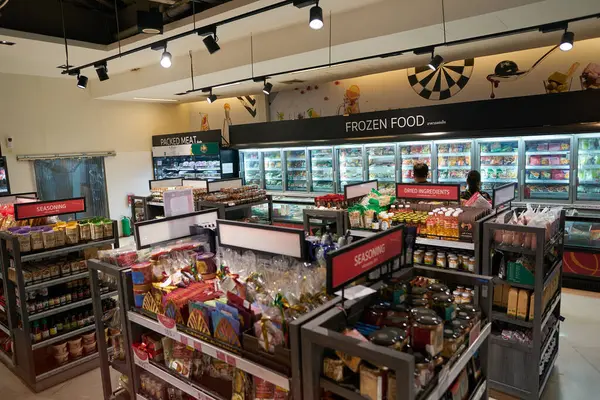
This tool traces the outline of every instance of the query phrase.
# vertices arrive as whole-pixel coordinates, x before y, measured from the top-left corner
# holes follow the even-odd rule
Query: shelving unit
[[[483,230],[483,273],[490,275],[497,273],[496,266],[492,265],[492,257],[495,251],[500,251],[511,259],[524,255],[531,257],[534,264],[534,284],[522,283],[512,283],[508,278],[502,279],[496,276],[492,279],[495,285],[505,284],[517,288],[533,291],[533,320],[520,319],[510,316],[505,312],[497,309],[492,312],[492,322],[497,321],[520,328],[532,330],[532,344],[525,344],[503,339],[498,332],[492,334],[491,356],[493,360],[502,360],[502,363],[493,363],[488,380],[490,387],[514,396],[528,400],[539,399],[551,372],[558,353],[558,339],[549,365],[547,364],[542,374],[539,374],[541,361],[553,338],[558,337],[560,328],[560,311],[565,214],[564,209],[551,228],[554,233],[549,240],[546,236],[546,228],[485,222]],[[525,235],[533,235],[537,246],[531,249],[520,246],[506,245],[494,242],[494,234],[497,230]],[[557,291],[548,297],[545,307],[543,303],[543,293],[558,275]],[[511,208],[498,215],[506,221],[516,212],[521,212],[523,209]],[[550,327],[546,326],[552,315],[556,316],[556,322]],[[526,316],[530,315],[529,309]]]
[[[147,211],[148,203],[152,197],[148,196],[131,196],[131,221],[132,225],[138,222],[145,221],[148,217]]]
[[[230,214],[236,211],[242,211],[236,215],[242,214],[246,217],[250,216],[250,210],[252,207],[266,204],[268,207],[268,221],[272,221],[273,215],[273,207],[272,196],[268,195],[266,199],[260,201],[235,205],[229,205],[222,203],[217,203],[205,201],[196,201],[196,210],[217,209],[219,218],[222,219],[231,219],[232,215]]]
[[[89,249],[98,248],[109,245],[119,247],[118,235],[113,238],[88,242],[49,250],[26,254],[21,254],[18,240],[15,236],[2,232],[0,236],[1,271],[4,278],[8,276],[8,265],[15,267],[16,283],[5,278],[6,310],[9,325],[5,327],[12,333],[14,353],[13,359],[14,371],[33,391],[38,392],[98,367],[99,363],[99,351],[84,356],[47,371],[39,372],[41,357],[35,353],[49,346],[93,330],[93,326],[85,326],[50,338],[36,343],[32,339],[32,322],[40,320],[67,311],[90,305],[93,301],[92,297],[76,301],[35,313],[28,312],[27,301],[18,301],[18,299],[27,299],[27,293],[32,291],[51,287],[90,276],[87,272],[81,272],[26,286],[23,275],[23,264],[40,261],[52,260]],[[112,291],[102,295],[98,294],[97,301],[114,296],[117,291]],[[118,231],[117,221],[112,221],[112,230],[115,235]],[[7,357],[1,357],[5,362]],[[111,349],[103,349],[107,352]]]

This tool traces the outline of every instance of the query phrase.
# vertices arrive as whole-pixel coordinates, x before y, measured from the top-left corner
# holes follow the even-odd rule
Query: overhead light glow
[[[213,94],[212,89],[211,87],[209,96],[207,96],[207,101],[209,104],[215,102],[217,98],[217,96]]]
[[[439,55],[434,55],[436,56],[433,56],[428,66],[431,70],[436,70],[440,67],[443,62],[443,57]]]
[[[564,51],[568,51],[572,49],[574,44],[574,33],[569,31],[565,31],[562,36],[561,41],[559,46],[560,50]]]
[[[265,83],[263,89],[263,93],[267,94],[265,95],[270,95],[271,92],[273,88],[273,85],[270,83],[265,81]]]
[[[309,26],[314,30],[318,30],[322,29],[324,24],[323,21],[323,13],[322,9],[318,5],[318,1],[315,6],[310,9]]]
[[[172,64],[172,57],[170,53],[166,50],[166,45],[161,57],[160,63],[163,68],[170,68]]]
[[[178,102],[178,100],[174,99],[153,98],[139,97],[135,97],[132,99],[137,100],[149,101],[164,102]]]
[[[85,89],[87,87],[88,79],[86,76],[82,75],[77,75],[77,87],[81,89]]]

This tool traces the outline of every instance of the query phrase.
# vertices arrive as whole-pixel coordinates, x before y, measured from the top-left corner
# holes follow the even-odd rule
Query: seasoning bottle
[[[64,320],[63,329],[65,332],[69,332],[71,329],[70,324],[70,320],[68,315],[66,315]]]
[[[53,337],[57,335],[58,334],[58,330],[57,325],[54,321],[55,320],[51,320],[49,331],[50,337]]]
[[[33,324],[33,332],[32,334],[33,338],[33,342],[36,343],[40,342],[42,339],[42,334],[38,321],[34,321]]]
[[[374,230],[379,230],[379,223],[377,219],[377,215],[375,214],[374,213],[373,218],[371,225],[371,229]]]
[[[78,323],[77,324],[77,319],[76,315],[72,315],[70,325],[70,329],[72,330],[77,329]]]
[[[42,319],[42,321],[41,336],[42,340],[48,339],[50,336],[48,325],[46,319]]]
[[[84,318],[82,313],[80,313],[78,317],[77,322],[78,328],[82,328],[84,325]]]
[[[63,332],[64,328],[64,326],[60,319],[56,322],[56,326],[57,334],[61,334]]]

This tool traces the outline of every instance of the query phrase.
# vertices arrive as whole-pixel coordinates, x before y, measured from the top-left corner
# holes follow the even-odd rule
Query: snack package
[[[340,351],[336,351],[336,355],[343,361],[346,366],[356,373],[359,371],[359,367],[362,360],[358,357],[351,356],[344,353]],[[346,336],[351,337],[357,339],[362,342],[368,342],[368,339],[362,335],[355,329],[347,329],[342,333]]]

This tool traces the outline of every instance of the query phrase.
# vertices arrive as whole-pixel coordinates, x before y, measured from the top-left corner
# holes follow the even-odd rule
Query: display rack
[[[342,385],[323,376],[323,359],[327,351],[334,350],[368,361],[375,365],[387,367],[396,377],[396,393],[387,395],[398,400],[410,400],[417,399],[436,400],[445,398],[446,392],[476,352],[480,354],[483,375],[470,398],[479,399],[487,399],[487,380],[489,364],[489,336],[491,329],[489,318],[491,311],[493,287],[491,277],[441,269],[417,266],[396,270],[392,267],[402,255],[401,246],[392,246],[396,250],[388,251],[364,265],[359,265],[351,269],[343,261],[355,254],[361,254],[384,244],[386,249],[394,242],[398,242],[397,236],[398,232],[402,233],[403,225],[361,240],[328,255],[328,292],[338,290],[377,269],[382,269],[382,279],[372,286],[373,293],[355,300],[347,301],[340,307],[333,308],[302,326],[303,386],[310,389],[305,390],[303,399],[308,400],[319,399],[321,389],[335,393],[343,398],[356,400],[365,399],[359,392],[347,384]],[[396,351],[343,335],[341,331],[359,320],[365,308],[375,300],[377,292],[389,278],[389,274],[398,279],[407,280],[417,276],[439,279],[461,285],[478,286],[484,289],[479,291],[477,301],[482,311],[482,319],[472,328],[467,342],[459,348],[456,354],[450,358],[441,370],[418,396],[415,393],[415,358],[407,353]],[[401,236],[399,243],[404,242]]]
[[[130,196],[131,202],[131,220],[132,224],[143,221],[149,219],[148,202],[150,202],[151,198],[150,196],[138,196],[132,195],[134,196]]]
[[[108,246],[119,247],[118,231],[117,221],[112,221],[112,232],[116,235],[112,239],[92,241],[81,244],[27,254],[21,254],[17,237],[8,233],[0,233],[0,253],[2,261],[2,276],[9,277],[9,266],[14,267],[16,282],[6,279],[4,281],[6,298],[6,311],[8,319],[8,330],[12,332],[14,353],[13,359],[14,371],[33,391],[38,392],[98,367],[99,363],[99,352],[90,354],[43,372],[36,372],[36,368],[47,355],[38,351],[57,343],[65,341],[76,336],[93,330],[93,326],[88,326],[66,332],[62,334],[34,343],[32,337],[32,323],[57,314],[92,304],[92,297],[75,301],[39,312],[33,313],[28,312],[27,301],[19,301],[19,299],[28,299],[27,294],[31,291],[54,286],[89,277],[87,271],[68,275],[36,284],[26,285],[23,275],[23,263],[44,260],[55,260],[59,257]],[[95,298],[97,302],[116,295],[116,291],[112,290]],[[105,348],[104,352],[113,351]]]
[[[272,196],[267,195],[265,199],[263,200],[253,202],[238,204],[230,204],[202,201],[196,201],[196,210],[217,209],[220,219],[240,219],[246,217],[250,217],[251,213],[251,208],[256,206],[267,205],[268,209],[268,222],[272,221],[273,209]]]
[[[348,218],[348,214],[346,210],[320,209],[303,209],[303,216],[304,232],[311,232],[311,227],[315,225],[320,226],[335,225],[335,233],[339,236],[343,236],[348,229],[349,223]],[[321,222],[316,222],[315,220],[319,221]]]
[[[532,333],[532,344],[526,344],[510,339],[504,339],[497,330],[492,333],[491,356],[493,360],[503,360],[493,364],[490,371],[490,387],[497,390],[525,399],[540,399],[558,354],[559,343],[562,272],[565,211],[562,210],[559,218],[555,221],[550,230],[552,234],[549,240],[546,235],[546,228],[493,222],[485,222],[483,228],[483,270],[484,274],[494,275],[495,290],[507,290],[507,285],[533,292],[533,315],[529,307],[525,318],[518,318],[508,315],[506,311],[499,311],[504,306],[497,304],[492,314],[492,323],[500,322],[507,326],[530,329]],[[508,274],[512,267],[507,265],[507,272],[500,279],[498,262],[491,262],[495,252],[500,252],[510,257],[525,255],[531,256],[534,260],[533,276],[523,267],[516,266],[515,273]],[[514,234],[534,236],[536,246],[531,248],[496,241],[498,232],[510,232],[509,237]],[[506,222],[516,213],[520,213],[524,209],[510,208],[499,214],[498,218]],[[544,296],[545,290],[551,290],[556,283],[555,293],[548,292],[545,305]]]

